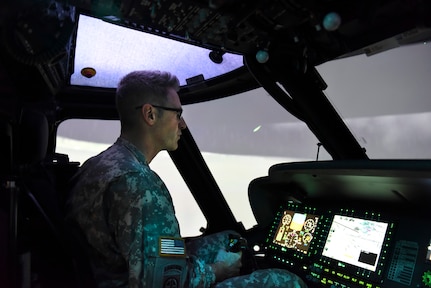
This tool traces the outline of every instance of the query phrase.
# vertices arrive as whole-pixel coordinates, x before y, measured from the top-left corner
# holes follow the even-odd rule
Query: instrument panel
[[[389,287],[393,288],[402,287],[431,287],[431,232],[429,219],[417,219],[416,215],[405,215],[394,221],[393,215],[365,210],[345,209],[321,209],[294,203],[289,203],[280,207],[269,230],[265,243],[265,257],[275,266],[285,268],[300,275],[310,287],[359,287],[376,288]]]

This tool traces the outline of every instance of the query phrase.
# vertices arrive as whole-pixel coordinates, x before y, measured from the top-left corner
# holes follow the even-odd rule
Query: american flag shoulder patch
[[[159,240],[159,254],[160,256],[169,257],[185,257],[185,244],[184,240],[180,238],[164,237],[160,237]]]

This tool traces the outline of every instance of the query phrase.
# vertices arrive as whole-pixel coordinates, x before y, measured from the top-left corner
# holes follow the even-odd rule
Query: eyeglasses
[[[179,121],[180,120],[182,115],[183,109],[179,108],[175,108],[162,106],[150,104],[151,105],[156,108],[157,108],[169,111],[173,111],[177,113],[177,117]],[[138,106],[136,106],[135,109],[141,109],[141,108],[144,104]]]

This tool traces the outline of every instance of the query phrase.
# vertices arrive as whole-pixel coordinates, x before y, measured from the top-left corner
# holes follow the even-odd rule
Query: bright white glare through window
[[[217,64],[211,61],[209,57],[210,50],[178,41],[123,27],[80,14],[78,26],[74,67],[75,71],[71,77],[71,84],[76,85],[112,88],[116,86],[121,77],[134,70],[163,70],[171,72],[179,78],[181,85],[186,85],[186,79],[202,74],[206,80],[221,75],[243,66],[243,56],[234,54],[224,53],[222,64]],[[81,75],[81,70],[87,67],[95,68],[97,74],[89,79]]]

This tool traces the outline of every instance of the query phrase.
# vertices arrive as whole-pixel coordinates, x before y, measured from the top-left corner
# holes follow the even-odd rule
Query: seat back
[[[5,283],[9,284],[5,287],[39,287],[43,288],[60,287],[71,288],[79,287],[77,280],[75,262],[73,252],[65,235],[63,220],[63,196],[59,194],[58,187],[63,187],[65,182],[77,168],[80,163],[69,163],[67,156],[47,153],[49,132],[49,124],[47,118],[42,112],[31,109],[23,109],[11,134],[11,155],[1,156],[7,159],[11,158],[11,164],[5,168],[10,170],[9,180],[14,183],[15,188],[11,188],[2,194],[7,195],[5,203],[9,203],[3,210],[7,216],[7,247],[6,264],[9,272]],[[62,184],[56,181],[61,178]]]
[[[69,162],[69,158],[65,154],[48,153],[48,143],[50,132],[49,123],[45,114],[40,111],[32,109],[23,109],[20,117],[12,122],[0,120],[0,140],[3,148],[0,152],[0,181],[0,282],[2,287],[32,287],[49,288],[53,287],[76,288],[84,288],[95,287],[92,276],[89,262],[81,248],[80,239],[72,238],[70,228],[65,226],[64,219],[64,204],[68,190],[68,181],[77,170],[79,166],[79,162]]]
[[[45,161],[46,160],[49,136],[49,126],[47,118],[41,111],[24,108],[18,120],[14,157],[16,181],[19,192],[19,198],[17,202],[18,235],[17,256],[22,264],[18,268],[22,279],[18,279],[20,285],[30,283],[31,287],[35,286],[46,287],[70,287],[68,283],[63,283],[69,278],[68,273],[73,268],[69,260],[68,252],[65,246],[62,228],[62,215],[56,191],[55,177],[47,168]]]

